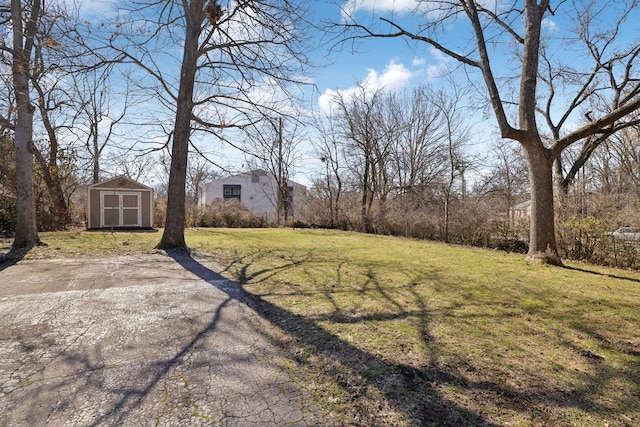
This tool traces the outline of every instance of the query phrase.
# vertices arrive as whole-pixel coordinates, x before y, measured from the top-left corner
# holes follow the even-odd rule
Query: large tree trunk
[[[14,248],[31,248],[40,242],[37,229],[35,200],[33,184],[33,175],[32,132],[34,109],[29,100],[28,90],[24,93],[16,96],[18,108],[15,132],[16,180],[17,199],[16,204],[17,212],[15,237],[13,245]],[[14,82],[17,88],[23,84],[19,81],[28,81],[28,79],[18,78],[14,76]]]
[[[554,161],[549,151],[537,143],[525,148],[531,192],[530,244],[527,259],[531,261],[556,265],[563,265],[557,250],[554,219],[554,200],[552,166]]]
[[[20,0],[12,0],[11,9],[13,32],[13,60],[12,73],[16,100],[17,116],[15,128],[14,141],[16,153],[16,168],[17,212],[15,237],[12,249],[30,248],[40,243],[37,229],[35,200],[33,184],[33,159],[32,148],[33,120],[35,108],[31,103],[29,92],[29,79],[30,59],[37,18],[39,14],[40,0],[34,0],[32,6],[31,21],[28,22],[24,31],[22,23],[22,10]]]
[[[167,207],[164,234],[156,248],[167,249],[186,247],[184,235],[185,221],[186,180],[189,140],[191,132],[191,123],[193,108],[193,96],[195,80],[198,44],[203,18],[203,1],[193,1],[185,8],[186,22],[186,27],[180,83],[174,128],[170,172],[168,187]]]

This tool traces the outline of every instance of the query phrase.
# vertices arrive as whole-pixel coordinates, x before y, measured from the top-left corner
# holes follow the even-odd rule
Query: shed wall
[[[101,195],[106,194],[134,193],[139,195],[140,217],[140,222],[139,226],[143,228],[151,228],[153,225],[153,191],[149,188],[134,181],[120,177],[95,184],[88,189],[88,209],[87,228],[92,229],[102,228],[101,217],[101,213],[104,208],[101,203],[102,199]]]

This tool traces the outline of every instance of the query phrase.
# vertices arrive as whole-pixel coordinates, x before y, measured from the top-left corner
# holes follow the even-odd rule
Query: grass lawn
[[[348,425],[548,425],[611,426],[640,425],[640,273],[580,265],[561,268],[528,264],[521,255],[405,239],[323,230],[259,229],[189,229],[186,236],[189,247],[212,256],[225,274],[238,280],[255,301],[263,317],[276,326],[272,334],[302,384],[333,417],[332,423]],[[48,246],[35,248],[26,258],[77,256],[151,252],[161,233],[41,232],[41,238]],[[11,241],[0,242],[0,251],[6,252]]]

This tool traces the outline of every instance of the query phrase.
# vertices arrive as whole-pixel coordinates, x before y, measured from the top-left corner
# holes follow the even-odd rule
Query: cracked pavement
[[[245,302],[238,285],[215,273],[215,267],[203,259],[185,254],[156,254],[101,259],[75,259],[24,261],[0,271],[0,426],[94,426],[117,425],[153,426],[195,426],[204,425],[247,426],[320,425],[322,421],[303,389],[298,385],[289,364],[259,330],[267,325]]]

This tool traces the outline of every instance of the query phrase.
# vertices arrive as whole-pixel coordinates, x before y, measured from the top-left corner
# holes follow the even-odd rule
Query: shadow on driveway
[[[216,425],[243,426],[320,425],[319,418],[276,350],[256,328],[257,316],[243,302],[238,287],[184,253],[170,253],[171,258],[161,254],[88,260],[23,261],[1,272],[0,280],[12,282],[16,293],[4,292],[0,301],[0,425],[21,426],[43,425],[52,426],[70,425],[91,426],[124,425]]]

